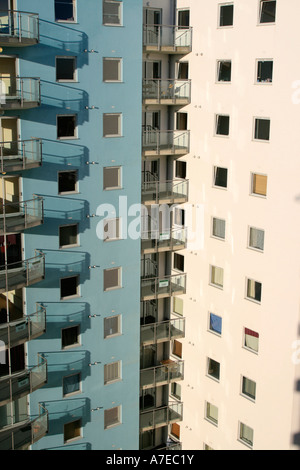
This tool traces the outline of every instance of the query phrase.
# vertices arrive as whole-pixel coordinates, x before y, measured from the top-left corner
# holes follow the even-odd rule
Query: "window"
[[[180,440],[180,425],[176,423],[173,423],[171,426],[171,433],[172,437],[176,437],[174,438]]]
[[[258,174],[252,174],[252,194],[258,195],[261,196],[267,196],[267,177],[266,175]]]
[[[75,276],[66,278],[60,280],[60,290],[61,300],[67,299],[72,297],[76,297],[79,296],[79,276]]]
[[[103,61],[103,81],[106,82],[120,82],[121,80],[121,69],[122,59],[118,58],[104,58]]]
[[[182,358],[182,343],[176,340],[174,340],[172,346],[172,354],[179,358]]]
[[[176,117],[176,129],[179,130],[187,130],[188,116],[188,114],[186,113],[181,112],[177,112]]]
[[[261,251],[265,250],[264,249],[264,238],[265,232],[262,230],[252,227],[250,227],[249,232],[249,248],[252,248]]]
[[[173,312],[177,314],[178,315],[183,316],[183,301],[182,299],[178,297],[174,297],[173,300]]]
[[[253,400],[255,400],[256,396],[256,383],[253,381],[243,376],[242,379],[242,394],[249,398],[250,398]]]
[[[104,270],[104,290],[107,291],[115,289],[121,288],[121,268],[110,268],[112,269],[108,269]]]
[[[178,161],[177,159],[175,169],[175,176],[176,178],[185,179],[187,175],[187,165],[185,161]]]
[[[232,4],[227,4],[225,5],[220,5],[220,9],[219,24],[220,27],[232,26],[233,24],[234,5]]]
[[[207,375],[219,381],[220,377],[220,363],[217,362],[212,359],[208,358],[207,361]]]
[[[174,215],[174,224],[179,226],[184,227],[185,225],[185,210],[183,209],[175,208]]]
[[[183,61],[177,63],[177,79],[182,80],[188,80],[189,76],[189,63],[187,62],[183,62]]]
[[[110,409],[104,410],[104,428],[107,429],[113,426],[120,425],[121,423],[121,405]]]
[[[81,432],[82,425],[81,420],[81,419],[70,422],[64,425],[64,441],[65,443],[75,440],[73,439],[78,439],[82,437]]]
[[[190,24],[190,11],[188,10],[179,10],[178,13],[178,29],[188,29]]]
[[[209,316],[209,331],[210,331],[219,335],[223,334],[222,333],[222,318],[219,316],[212,313],[210,313]]]
[[[223,268],[218,267],[214,266],[210,266],[210,284],[216,287],[223,288],[223,278],[224,272]]]
[[[103,117],[103,136],[106,137],[119,137],[122,135],[121,124],[121,114],[114,113],[112,114],[104,114]]]
[[[122,23],[122,3],[121,1],[111,0],[103,0],[103,23],[104,25],[115,26],[120,26]]]
[[[261,60],[257,61],[257,82],[260,83],[272,83],[273,79],[273,61],[271,60]]]
[[[178,400],[181,400],[181,385],[177,383],[173,382],[171,385],[171,395]]]
[[[231,61],[218,61],[218,70],[217,81],[220,82],[231,82]]]
[[[103,240],[106,241],[110,241],[119,240],[121,237],[121,224],[120,219],[108,219],[104,220],[104,227]]]
[[[81,377],[80,373],[77,373],[63,378],[63,395],[64,397],[78,393],[81,391]]]
[[[121,167],[107,167],[103,169],[103,184],[104,190],[120,189],[121,187]]]
[[[214,170],[214,186],[218,187],[227,188],[227,185],[228,171],[226,168],[216,167],[215,165]]]
[[[226,225],[226,221],[222,219],[214,218],[212,220],[212,236],[216,238],[218,238],[224,240],[225,238]]]
[[[261,302],[262,294],[262,284],[259,282],[255,281],[251,279],[247,279],[247,298],[253,300],[258,301],[256,302]]]
[[[274,23],[276,18],[276,0],[261,0],[260,3],[260,23]]]
[[[113,363],[104,365],[104,383],[107,384],[121,380],[121,361],[118,361]]]
[[[174,256],[174,269],[178,270],[179,271],[184,272],[184,256],[177,253],[175,253]]]
[[[75,115],[59,115],[61,116],[57,116],[57,138],[60,139],[66,139],[64,140],[77,138],[77,116]]]
[[[253,443],[254,433],[253,429],[246,425],[242,423],[239,423],[239,439],[244,443],[251,447],[253,446]]]
[[[74,57],[56,57],[56,80],[60,82],[71,82],[76,81],[76,58]]]
[[[55,0],[55,21],[67,21],[74,22],[75,20],[75,0]]]
[[[62,349],[78,346],[80,345],[80,327],[81,326],[78,325],[74,326],[62,329],[62,336],[61,334],[62,342]]]
[[[217,115],[216,118],[216,135],[220,135],[227,136],[229,135],[229,129],[230,117],[226,115]]]
[[[256,140],[269,141],[270,139],[270,120],[268,119],[255,118],[255,122],[254,139]]]
[[[104,320],[104,338],[107,338],[122,334],[121,333],[121,315],[116,315],[118,316],[106,317]]]
[[[218,425],[218,408],[210,403],[208,402],[206,402],[206,411],[205,415],[206,419],[213,423],[213,424]]]
[[[68,225],[59,227],[59,244],[60,248],[66,248],[71,247],[78,246],[78,226],[79,225],[76,224],[72,225]]]
[[[72,193],[77,192],[77,171],[64,171],[58,173],[58,192],[59,194],[68,193]]]
[[[244,328],[244,347],[256,353],[258,353],[259,349],[259,335],[258,333],[247,328]]]

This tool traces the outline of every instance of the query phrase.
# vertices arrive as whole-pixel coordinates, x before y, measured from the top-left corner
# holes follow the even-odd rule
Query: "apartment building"
[[[189,154],[179,159],[185,163],[189,182],[189,206],[196,220],[197,205],[204,207],[203,238],[199,247],[188,246],[181,254],[187,276],[187,292],[182,297],[183,313],[187,320],[185,338],[181,340],[185,374],[181,387],[181,399],[185,404],[180,430],[183,449],[229,450],[299,449],[299,157],[299,61],[294,60],[298,33],[297,16],[300,6],[296,0],[238,0],[231,2],[192,0],[178,0],[177,7],[188,15],[193,29],[193,51],[182,60],[188,62],[189,76],[192,80],[192,101],[186,108],[191,139]]]
[[[31,0],[0,0],[1,150],[1,260],[0,283],[1,308],[0,449],[65,449],[72,450],[137,449],[139,436],[139,343],[140,239],[127,236],[126,208],[141,201],[141,176],[142,28],[142,6],[139,1],[91,0],[84,2],[72,0],[53,0],[38,2]]]

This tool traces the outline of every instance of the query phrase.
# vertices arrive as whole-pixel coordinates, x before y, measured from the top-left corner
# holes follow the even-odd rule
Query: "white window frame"
[[[103,71],[102,69],[103,73],[102,77],[103,79],[103,83],[122,83],[123,81],[123,59],[119,57],[103,57],[102,63]],[[104,77],[104,65],[105,61],[111,61],[109,62],[118,61],[118,74],[119,78],[116,80],[105,80]]]
[[[121,405],[120,405],[107,409],[104,410],[104,429],[106,430],[116,426],[118,426],[122,424],[122,409]],[[118,411],[118,421],[112,424],[105,424],[105,413],[114,409],[117,409]]]
[[[106,191],[118,190],[122,189],[122,167],[120,166],[113,166],[111,167],[104,167],[103,170],[103,190]],[[106,187],[104,186],[105,178],[104,174],[105,170],[109,170],[112,169],[118,170],[118,186],[114,186],[110,187],[108,186]]]
[[[81,373],[79,372],[77,373],[71,374],[67,376],[64,376],[62,380],[62,385],[63,397],[69,397],[77,395],[82,393],[82,380]],[[64,394],[64,380],[70,377],[74,377],[72,376],[79,376],[79,390],[74,392]]]
[[[59,226],[59,240],[60,238],[60,230],[63,228],[71,227],[76,226],[77,228],[77,233],[76,238],[77,240],[75,244],[64,245],[60,245],[60,239],[59,242],[59,249],[64,250],[62,249],[67,249],[80,246],[79,245],[79,238],[78,223],[74,224],[70,224],[62,225]]]
[[[214,265],[210,265],[209,274],[209,285],[211,286],[219,289],[222,290],[224,289],[224,268]],[[220,269],[223,271],[223,285],[215,284],[212,279],[213,272],[213,268]]]
[[[123,25],[123,1],[113,0],[115,1],[107,0],[103,0],[103,6],[102,15],[103,13],[102,23],[104,26],[115,27],[122,27]],[[119,6],[119,14],[120,22],[119,24],[113,23],[105,23],[104,20],[104,4],[107,3],[118,4]]]
[[[104,365],[104,385],[109,385],[113,383],[120,382],[122,379],[122,362],[120,359],[119,361],[115,361],[111,363],[108,363]],[[105,380],[106,373],[106,369],[110,366],[114,366],[117,365],[117,377],[113,379],[107,379]]]
[[[216,165],[214,166],[213,167],[213,188],[223,190],[228,190],[228,177],[229,173],[228,168]],[[216,179],[217,171],[218,168],[223,170],[227,170],[227,176],[226,187],[217,185],[216,183]]]
[[[208,322],[207,331],[217,336],[217,337],[222,338],[223,328],[223,317],[222,317],[211,311],[209,311],[208,314]],[[213,315],[214,315],[222,320],[222,333],[219,333],[211,329],[210,326],[211,322],[210,321],[210,316]]]
[[[276,23],[276,17],[274,22],[261,22],[261,18],[262,8],[263,3],[267,3],[269,1],[273,1],[271,0],[259,0],[258,3],[258,25],[260,26],[275,25]],[[277,13],[277,0],[275,0],[276,2],[276,15]]]
[[[62,301],[66,300],[80,297],[80,275],[78,274],[73,275],[75,276],[69,276],[61,278],[60,279],[60,300]],[[62,281],[67,279],[71,279],[72,278],[77,278],[79,282],[77,284],[76,290],[76,294],[72,294],[72,295],[66,297],[62,297],[61,294],[61,285]]]
[[[81,329],[80,324],[78,324],[76,325],[68,326],[61,329],[61,350],[63,351],[72,349],[81,346]],[[68,346],[63,346],[62,342],[63,332],[64,331],[72,328],[77,328],[78,330],[78,342]]]
[[[262,303],[262,290],[263,286],[262,282],[256,280],[251,278],[246,277],[246,286],[245,297],[246,299],[259,305]],[[261,299],[259,300],[254,299],[256,298],[248,297],[248,281],[252,281],[257,283],[261,285]]]
[[[217,427],[218,427],[219,423],[219,408],[210,402],[206,401],[205,402],[205,419],[210,423]],[[218,413],[218,417],[217,421],[216,421],[209,416],[208,413],[208,405],[212,406],[216,408]]]
[[[104,339],[108,339],[123,335],[122,334],[122,315],[118,314],[119,315],[114,315],[109,317],[105,317],[104,319],[103,328],[103,333]],[[105,336],[105,321],[113,318],[117,318],[118,325],[118,329],[116,333],[109,334]]]
[[[113,218],[108,218],[103,220],[103,240],[105,243],[122,240],[122,219],[117,217]],[[108,224],[116,222],[114,223],[116,223],[115,227],[119,230],[115,230],[115,237],[107,237],[106,239],[106,234],[104,231],[105,225]],[[109,234],[110,230],[110,228],[108,231]]]
[[[233,28],[234,26],[234,8],[233,9],[233,20],[232,25],[228,25],[224,26],[220,25],[221,19],[221,7],[231,6],[235,7],[234,6],[234,2],[232,1],[233,2],[224,3],[220,3],[218,6],[218,22],[217,27],[221,29],[226,28]]]
[[[259,85],[260,86],[272,86],[273,82],[274,68],[274,61],[273,59],[265,58],[258,58],[259,59],[256,59],[255,73],[256,71],[255,80],[255,84]],[[258,67],[260,62],[272,62],[273,64],[272,82],[259,82],[258,79]]]
[[[252,226],[248,226],[248,248],[255,251],[260,253],[264,253],[264,248],[262,249],[257,248],[250,245],[251,235],[251,230],[256,230],[260,231],[264,233],[264,246],[265,244],[265,230]]]
[[[256,355],[260,354],[259,353],[259,344],[260,336],[258,332],[252,329],[247,327],[243,327],[243,343],[242,347],[248,351]],[[253,349],[246,345],[246,329],[253,331],[254,333],[258,334],[258,349],[257,351]]]
[[[65,170],[63,171],[58,171],[58,177],[57,181],[58,187],[58,194],[61,195],[77,194],[78,192],[78,171],[76,170]],[[75,187],[74,191],[69,191],[59,192],[59,175],[63,173],[74,173],[76,174],[76,178]]]
[[[123,288],[122,287],[122,267],[116,267],[112,268],[108,268],[103,270],[103,288],[104,292],[107,292],[119,289]],[[113,271],[111,270],[118,270],[118,285],[113,287],[105,288],[105,272],[109,271]]]
[[[55,59],[55,68],[56,78],[55,76],[56,83],[77,83],[78,81],[78,77],[77,60],[77,56],[56,56]],[[57,59],[66,59],[68,60],[73,59],[74,65],[74,78],[72,79],[57,79]]]
[[[232,60],[230,59],[219,59],[218,61],[217,59],[216,76],[216,83],[219,84],[230,84],[232,83]],[[225,63],[223,62],[230,63],[231,65],[230,71],[231,73],[230,81],[219,80],[220,69],[221,63]]]
[[[103,113],[103,138],[119,138],[123,136],[122,121],[122,113]],[[117,116],[118,118],[118,133],[116,134],[105,134],[104,129],[104,125],[105,117],[107,117],[108,116]]]
[[[268,190],[268,175],[266,174],[254,172],[251,172],[251,182],[250,195],[252,196],[258,197],[260,198],[265,199],[267,198]],[[254,176],[257,176],[255,175],[260,176],[265,176],[267,179],[266,191],[266,195],[257,193],[254,192]]]
[[[254,444],[252,441],[252,444],[249,443],[241,437],[241,425],[245,426],[250,429],[252,430],[253,434],[253,442],[254,440],[254,429],[244,423],[240,422],[239,421],[238,428],[238,441],[240,442],[249,448],[252,449]]]
[[[243,398],[245,398],[254,403],[256,402],[257,388],[257,383],[253,380],[243,375],[241,375],[241,382],[240,389],[240,393]],[[243,379],[245,379],[255,384],[255,398],[253,398],[243,392]]]
[[[221,368],[221,364],[217,361],[216,360],[209,357],[207,357],[206,372],[206,376],[211,379],[218,383],[220,383]],[[209,363],[210,361],[214,361],[215,363],[219,364],[219,378],[215,378],[214,376],[209,373]]]
[[[60,19],[56,20],[55,15],[55,0],[54,3],[54,17],[55,23],[62,23],[73,24],[77,23],[77,0],[72,0],[73,6],[73,15],[74,19],[72,20],[64,20]]]
[[[253,119],[253,141],[255,142],[266,143],[270,143],[271,139],[271,119],[268,117],[261,117],[255,116]],[[265,121],[269,121],[270,122],[269,135],[269,139],[260,139],[255,137],[256,123],[257,120]]]
[[[80,418],[78,419],[78,418],[66,423],[64,423],[64,444],[68,444],[74,442],[83,438],[83,437],[82,419]],[[76,421],[80,422],[80,435],[76,437],[66,440],[65,439],[65,426],[73,423],[78,422]]]
[[[230,136],[230,120],[231,122],[230,116],[229,114],[225,114],[221,113],[223,114],[215,114],[214,134],[215,137],[226,138],[228,139]],[[229,119],[229,127],[228,134],[219,134],[217,133],[218,127],[218,121],[219,117],[228,117]]]
[[[211,219],[211,237],[217,240],[224,241],[222,242],[226,241],[226,219],[223,219],[218,217],[212,216]],[[224,222],[225,222],[225,231],[224,238],[222,238],[214,234],[214,220],[218,220]],[[225,187],[224,189],[226,189]]]
[[[75,114],[60,114],[56,115],[56,131],[57,129],[56,135],[57,133],[56,138],[59,141],[65,141],[74,140],[78,139],[78,116],[75,112]],[[74,136],[68,136],[58,137],[58,118],[62,118],[65,117],[75,117]]]

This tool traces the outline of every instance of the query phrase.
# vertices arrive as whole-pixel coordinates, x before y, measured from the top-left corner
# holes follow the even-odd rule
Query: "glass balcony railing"
[[[0,168],[2,173],[6,172],[5,173],[13,171],[19,171],[34,168],[41,166],[42,162],[42,139],[31,139],[29,140],[0,142]]]
[[[37,107],[41,104],[40,79],[38,78],[20,77],[16,77],[9,75],[0,74],[0,110],[15,109],[25,109]]]
[[[37,303],[37,310],[34,314],[26,316],[14,321],[8,322],[10,323],[0,324],[0,343],[5,344],[7,348],[9,344],[10,348],[11,347],[30,341],[40,336],[45,333],[46,329],[46,309],[41,305]]]
[[[37,252],[36,256],[32,258],[27,260],[0,266],[0,293],[6,292],[31,285],[40,281],[45,278],[45,256],[43,253]]]
[[[170,54],[173,53],[179,53],[186,54],[192,51],[192,28],[176,26],[156,25],[144,25],[143,32],[143,43],[145,51],[156,51]]]
[[[43,407],[39,404],[39,416],[36,418],[32,418],[27,415],[22,422],[15,424],[13,428],[7,429],[0,431],[0,451],[19,450],[26,449],[46,435],[48,431],[48,411]]]
[[[173,131],[169,130],[165,131],[151,128],[143,131],[142,140],[143,152],[145,156],[174,155],[183,155],[189,153],[190,145],[190,132],[186,130],[187,131],[177,130]]]
[[[27,12],[7,10],[0,10],[0,46],[24,46],[37,44],[39,41],[39,18],[38,14],[31,13]]]
[[[47,381],[47,363],[44,359],[39,356],[39,365],[11,375],[0,378],[0,406],[2,406],[9,402],[14,401],[24,396],[29,394],[42,387]],[[0,428],[1,426],[1,418],[0,420]]]
[[[162,365],[150,368],[144,369],[140,371],[140,388],[145,389],[152,388],[169,384],[175,381],[179,381],[183,380],[184,376],[184,361],[175,361],[169,360],[167,361],[163,361],[165,365]]]
[[[175,295],[180,295],[186,293],[186,274],[180,274],[176,275],[173,275],[160,278],[159,277],[151,278],[141,278],[141,300],[144,301],[153,299],[169,297]]]
[[[172,80],[150,79],[144,79],[143,82],[143,99],[145,104],[149,104],[186,105],[190,104],[191,100],[191,80]]]
[[[177,229],[167,230],[163,231],[153,230],[142,232],[141,236],[142,240],[142,252],[145,254],[158,252],[173,251],[178,251],[186,248],[187,244],[187,228],[179,228]]]
[[[140,413],[140,431],[145,431],[165,426],[182,420],[183,416],[183,403],[179,402],[175,402],[173,403],[169,403],[169,405],[164,407],[154,409],[150,411]]]
[[[0,235],[3,235],[5,233],[18,232],[43,224],[43,198],[37,197],[33,199],[28,201],[15,203],[5,203],[0,210]]]
[[[185,335],[185,318],[177,318],[169,320],[145,325],[141,325],[141,343],[143,346],[158,343],[169,341],[176,339],[183,338]]]
[[[184,203],[188,201],[189,180],[184,180],[174,179],[166,182],[156,181],[144,182],[142,185],[142,203],[155,204],[164,203],[169,204],[180,203]]]

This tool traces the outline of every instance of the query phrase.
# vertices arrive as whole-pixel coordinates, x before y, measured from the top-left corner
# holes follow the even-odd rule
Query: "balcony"
[[[179,251],[186,248],[187,244],[187,228],[179,229],[165,230],[164,232],[160,232],[156,230],[152,230],[141,233],[142,241],[142,254],[149,254],[159,252]]]
[[[141,300],[144,301],[155,299],[170,297],[174,295],[181,295],[186,293],[186,274],[179,274],[158,278],[160,277],[150,278],[141,278]]]
[[[45,275],[45,255],[39,252],[37,252],[36,256],[27,260],[0,266],[0,293],[6,292],[20,288],[27,287],[40,281],[44,279]]]
[[[9,427],[9,429],[5,428],[5,430],[0,431],[0,451],[18,450],[27,449],[31,445],[35,443],[47,434],[48,430],[48,411],[39,404],[39,416],[35,419],[28,416],[23,421]]]
[[[39,356],[40,363],[38,366],[27,369],[9,376],[1,377],[0,380],[0,407],[12,401],[14,401],[24,396],[29,394],[42,387],[47,381],[47,363],[44,359]]]
[[[5,10],[0,10],[0,46],[9,46],[20,47],[34,45],[39,42],[39,17],[37,14],[19,11]]]
[[[39,167],[42,163],[42,139],[31,139],[27,140],[4,142],[0,142],[0,169],[2,173],[7,173],[11,172],[16,171],[26,170]]]
[[[8,348],[8,346],[13,347],[31,340],[37,338],[45,333],[46,329],[46,309],[41,305],[37,304],[37,311],[33,314],[28,316],[24,316],[17,320],[7,323],[0,325],[0,342],[4,343]]]
[[[171,80],[149,79],[144,79],[143,82],[143,101],[145,105],[154,105],[158,104],[184,106],[190,104],[191,100],[191,80]]]
[[[178,204],[187,202],[188,200],[189,180],[184,180],[175,179],[173,180],[163,182],[159,181],[150,181],[142,183],[142,203],[146,205],[157,204]]]
[[[164,131],[151,128],[143,131],[142,140],[142,148],[144,157],[156,157],[162,155],[174,155],[181,156],[189,153],[190,145],[190,131],[174,130],[170,130]]]
[[[7,233],[19,232],[42,224],[44,220],[43,215],[43,198],[37,197],[29,201],[14,203],[5,203],[0,210],[0,235]]]
[[[185,28],[177,26],[153,25],[144,25],[143,32],[143,44],[145,53],[153,52],[157,52],[169,54],[177,54],[184,55],[190,53],[192,50],[192,28]]]
[[[143,390],[160,386],[163,386],[175,382],[183,380],[184,376],[184,361],[173,361],[169,360],[167,361],[163,361],[165,364],[158,366],[141,370],[140,373],[140,386]]]
[[[1,86],[0,103],[0,110],[21,109],[19,110],[34,108],[40,106],[41,102],[40,82],[40,78],[18,77],[12,77],[1,74],[0,77]]]
[[[178,318],[170,320],[150,324],[142,325],[141,328],[141,342],[142,346],[144,346],[152,344],[156,344],[169,341],[176,339],[183,338],[185,335],[185,318]]]
[[[183,417],[183,404],[179,402],[175,402],[173,403],[169,403],[169,405],[151,410],[151,411],[142,412],[140,415],[140,431],[143,432],[169,425],[176,422],[181,421]]]

